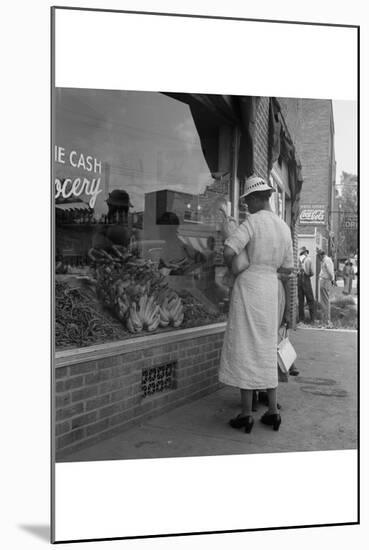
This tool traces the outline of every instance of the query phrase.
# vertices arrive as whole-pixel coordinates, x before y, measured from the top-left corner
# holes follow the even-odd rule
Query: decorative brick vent
[[[142,389],[143,397],[151,396],[151,395],[175,388],[175,373],[177,365],[177,361],[174,361],[167,363],[142,370],[141,389]]]

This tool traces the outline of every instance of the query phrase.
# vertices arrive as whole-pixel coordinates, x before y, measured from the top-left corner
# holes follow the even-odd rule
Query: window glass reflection
[[[231,135],[230,128],[213,122],[208,131],[208,143],[212,143],[222,170],[211,173],[204,156],[201,142],[189,106],[184,102],[160,93],[69,89],[57,89],[55,97],[55,151],[54,164],[56,223],[56,267],[60,282],[67,282],[68,276],[85,277],[97,282],[97,294],[100,304],[112,313],[129,333],[143,333],[163,329],[195,326],[223,320],[230,289],[223,283],[225,269],[223,263],[220,207],[230,207],[230,144],[226,137]],[[180,297],[176,316],[170,315],[166,324],[167,305]],[[136,323],[135,311],[140,316],[141,309],[148,312],[147,317]],[[163,305],[166,313],[159,319],[154,309]],[[217,144],[222,144],[220,153]],[[153,297],[150,307],[148,300]]]

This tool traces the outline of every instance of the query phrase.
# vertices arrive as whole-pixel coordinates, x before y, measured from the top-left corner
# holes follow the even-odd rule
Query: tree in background
[[[338,255],[342,258],[352,256],[357,252],[358,244],[358,228],[357,224],[358,204],[358,186],[357,175],[342,172],[341,178],[340,189],[338,200],[339,214],[339,227],[338,250]]]

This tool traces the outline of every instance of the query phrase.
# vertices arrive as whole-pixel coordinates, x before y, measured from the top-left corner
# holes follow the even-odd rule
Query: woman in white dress
[[[277,271],[287,273],[293,272],[293,258],[291,234],[287,224],[272,212],[269,200],[274,189],[260,177],[252,176],[246,180],[245,191],[242,196],[250,214],[247,218],[225,242],[224,251],[225,263],[230,267],[235,265],[234,259],[246,248],[249,266],[237,275],[232,291],[229,315],[223,346],[220,365],[219,380],[228,385],[241,388],[241,412],[237,417],[230,420],[230,425],[235,428],[244,428],[246,433],[250,433],[254,422],[252,415],[252,402],[253,390],[267,388],[269,406],[261,421],[277,430],[282,422],[277,406],[277,388],[278,382],[277,359],[278,309],[278,282]]]

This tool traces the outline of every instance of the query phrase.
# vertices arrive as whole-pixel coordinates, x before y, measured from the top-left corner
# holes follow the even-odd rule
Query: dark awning
[[[199,136],[204,156],[211,173],[218,172],[218,155],[219,141],[218,137],[219,127],[225,124],[238,127],[240,131],[237,174],[241,180],[252,174],[254,170],[253,145],[256,107],[258,98],[251,96],[238,96],[211,94],[198,94],[164,93],[168,96],[188,104]]]
[[[253,96],[241,96],[210,94],[165,93],[163,94],[185,103],[189,106],[199,136],[204,157],[211,173],[218,172],[219,126],[226,124],[239,129],[240,135],[238,146],[238,158],[237,175],[240,181],[254,173],[254,145],[256,112],[260,97]],[[280,156],[284,159],[288,165],[293,214],[297,216],[302,180],[301,165],[296,150],[285,122],[277,99],[273,97],[269,102],[269,170]]]
[[[289,131],[283,116],[281,110],[278,100],[274,97],[270,99],[269,122],[269,169],[271,169],[275,161],[281,156],[287,163],[289,175],[289,184],[291,192],[292,208],[292,214],[295,221],[297,219],[300,196],[303,180],[301,163]]]

